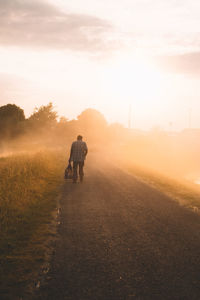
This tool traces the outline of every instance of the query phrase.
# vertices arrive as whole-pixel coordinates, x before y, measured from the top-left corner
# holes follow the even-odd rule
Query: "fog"
[[[26,119],[22,109],[14,105],[10,105],[0,107],[0,134],[1,138],[0,145],[0,155],[3,156],[9,155],[14,153],[33,152],[49,149],[62,151],[66,157],[66,162],[69,157],[70,145],[76,138],[79,133],[88,144],[89,152],[88,157],[92,156],[96,156],[96,162],[106,161],[121,166],[126,169],[131,166],[140,167],[146,170],[160,173],[172,178],[185,179],[196,181],[200,176],[200,160],[199,156],[200,148],[200,129],[186,129],[180,132],[167,132],[156,128],[150,131],[145,131],[126,128],[120,124],[108,124],[103,115],[99,111],[92,109],[87,109],[73,120],[69,120],[65,117],[59,117],[51,104],[36,109],[30,117]]]

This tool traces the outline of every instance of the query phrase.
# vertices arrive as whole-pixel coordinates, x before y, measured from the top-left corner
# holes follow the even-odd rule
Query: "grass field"
[[[63,164],[62,157],[56,153],[44,152],[34,154],[26,154],[0,158],[0,249],[0,299],[19,299],[27,289],[28,286],[34,285],[40,265],[45,261],[45,256],[46,250],[44,245],[48,235],[50,234],[48,225],[52,219],[52,215],[57,206],[57,196],[59,193],[59,189],[63,180]]]
[[[45,261],[48,248],[47,240],[54,235],[52,227],[48,225],[52,222],[58,204],[57,200],[62,183],[65,164],[63,153],[42,151],[44,152],[32,154],[24,154],[0,158],[0,300],[30,299],[31,291],[37,283],[38,273]],[[132,165],[123,163],[121,167],[141,180],[165,193],[187,207],[200,209],[200,189],[191,184],[170,178],[161,174]]]
[[[182,178],[179,179],[172,176],[166,175],[165,174],[150,170],[138,166],[132,165],[133,166],[128,165],[130,166],[126,166],[126,170],[131,174],[135,175],[137,177],[141,180],[155,188],[163,192],[178,202],[182,205],[193,210],[198,213],[200,212],[200,187]]]

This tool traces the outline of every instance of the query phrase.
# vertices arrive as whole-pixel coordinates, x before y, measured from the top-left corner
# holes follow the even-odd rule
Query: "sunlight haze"
[[[1,66],[0,81],[1,94],[0,104],[13,103],[23,106],[27,117],[33,111],[34,107],[53,102],[59,114],[71,119],[76,118],[84,109],[89,107],[97,109],[103,113],[109,122],[119,122],[128,127],[129,106],[132,106],[132,127],[148,130],[156,126],[168,130],[170,123],[173,130],[180,130],[188,127],[189,112],[192,112],[191,126],[195,128],[200,126],[199,112],[200,108],[199,59],[200,47],[198,30],[199,26],[200,5],[198,1],[153,1],[149,0],[137,1],[93,1],[89,0],[85,1],[75,0],[68,2],[63,0],[51,1],[9,0],[5,1],[0,0],[0,62]]]

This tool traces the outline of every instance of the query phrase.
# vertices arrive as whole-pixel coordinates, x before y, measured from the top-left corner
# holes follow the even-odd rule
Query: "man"
[[[77,141],[74,141],[71,146],[71,148],[69,162],[73,161],[73,182],[76,183],[78,178],[77,170],[79,166],[79,170],[80,182],[84,181],[83,180],[84,173],[83,170],[84,165],[84,161],[88,152],[88,149],[86,144],[83,140],[82,142],[83,137],[80,135],[77,136]]]

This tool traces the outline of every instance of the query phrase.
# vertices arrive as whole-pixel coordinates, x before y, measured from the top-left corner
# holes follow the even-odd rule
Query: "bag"
[[[73,177],[73,170],[71,165],[70,162],[65,170],[64,178],[67,179],[72,179]]]

